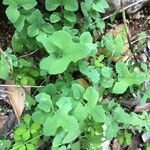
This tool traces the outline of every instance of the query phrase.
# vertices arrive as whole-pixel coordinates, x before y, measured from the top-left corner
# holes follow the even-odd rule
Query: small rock
[[[150,139],[150,133],[143,133],[142,135],[142,139],[144,143],[148,142]]]

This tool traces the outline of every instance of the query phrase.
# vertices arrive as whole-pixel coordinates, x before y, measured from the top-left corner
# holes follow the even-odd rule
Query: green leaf
[[[26,10],[29,10],[35,7],[37,4],[36,0],[20,0],[22,1],[18,1],[18,4]]]
[[[99,27],[99,31],[100,30],[102,34],[106,31],[105,30],[106,25],[103,19],[99,18],[100,19],[96,19],[96,25],[98,29]]]
[[[116,82],[113,88],[113,93],[117,94],[121,94],[125,92],[127,89],[129,85],[129,84],[123,81],[119,81],[121,82]]]
[[[34,9],[36,10],[32,11],[32,13],[27,16],[27,21],[28,19],[29,23],[39,25],[37,24],[41,25],[40,24],[45,22],[43,19],[43,15],[38,9]],[[37,18],[37,16],[38,16],[38,17]]]
[[[85,107],[82,105],[84,104],[78,103],[77,107],[75,108],[73,112],[73,116],[82,124],[85,119],[87,118],[88,114],[86,111]],[[82,114],[82,115],[81,116],[81,114]]]
[[[76,142],[72,144],[71,145],[71,150],[80,150],[81,148],[79,140],[78,142]]]
[[[15,23],[18,19],[20,15],[20,13],[17,8],[10,5],[6,10],[6,14],[8,18],[10,21],[10,22]]]
[[[60,108],[58,111],[57,111],[53,117],[49,117],[44,125],[43,132],[45,136],[47,136],[54,135],[60,126],[61,127],[62,127],[67,133],[64,138],[62,142],[62,144],[70,143],[72,141],[79,135],[79,126],[77,120],[76,121],[75,117],[71,116],[66,113],[62,107],[62,104]]]
[[[45,40],[43,39],[44,37],[42,36],[37,37],[37,40],[43,44],[47,50],[48,52],[52,53],[51,55],[43,59],[42,60],[40,63],[40,68],[44,70],[47,70],[49,74],[56,74],[64,72],[67,68],[71,61],[75,63],[81,59],[85,58],[90,52],[90,49],[87,44],[83,43],[74,43],[72,40],[72,38],[67,32],[63,31],[59,30],[61,31],[54,32],[52,36],[48,37],[50,38],[45,37]],[[46,67],[49,66],[48,68]],[[67,44],[64,44],[65,43]]]
[[[43,124],[45,123],[48,117],[52,116],[52,114],[50,113],[45,113],[44,111],[38,110],[39,111],[35,111],[32,115],[32,118],[36,123]]]
[[[136,71],[131,72],[130,73],[126,64],[121,62],[117,62],[116,65],[116,70],[118,74],[118,82],[116,82],[113,89],[113,93],[117,94],[121,94],[125,92],[129,86],[138,85],[142,84],[146,79],[146,74],[141,72],[142,73],[134,72]]]
[[[104,77],[108,78],[111,78],[112,74],[112,69],[109,67],[104,67],[101,69],[101,73]]]
[[[20,15],[16,22],[15,21],[14,25],[17,31],[19,31],[19,32],[23,29],[25,22],[26,17],[24,15]]]
[[[15,135],[23,135],[26,131],[26,127],[22,125],[23,126],[18,127],[15,131]]]
[[[87,88],[85,94],[83,95],[84,99],[85,99],[89,102],[95,102],[93,101],[97,102],[99,98],[99,95],[95,88],[94,88],[90,86],[90,87]]]
[[[92,43],[93,41],[93,39],[90,33],[91,32],[86,32],[82,33],[80,37],[80,41],[84,43]]]
[[[71,88],[71,89],[73,92],[73,97],[78,100],[81,98],[82,98],[83,95],[85,91],[83,87],[79,84],[73,84]]]
[[[30,137],[30,131],[28,130],[25,132],[24,133],[22,136],[23,140],[27,141]]]
[[[32,144],[26,144],[27,150],[35,150],[35,146]]]
[[[58,101],[57,100],[56,105],[62,110],[63,110],[64,113],[68,113],[72,108],[72,106],[71,99],[68,97],[63,97]]]
[[[110,79],[106,78],[102,78],[101,82],[100,80],[101,85],[105,88],[111,88],[113,86],[114,80],[113,78],[108,78]]]
[[[1,140],[0,141],[0,148],[1,150],[5,150],[10,149],[11,145],[12,142],[9,140],[3,139]]]
[[[9,66],[7,60],[2,56],[1,55],[0,66],[0,78],[5,80],[8,79],[9,75]]]
[[[56,118],[57,117],[53,118],[55,117],[51,118],[53,117],[48,117],[44,125],[43,129],[43,133],[45,136],[49,136],[54,135],[57,130],[57,129],[59,126],[58,122],[59,120],[60,119],[61,120],[63,118]]]
[[[87,88],[85,94],[84,93],[83,97],[86,101],[87,99],[86,110],[89,114],[90,113],[92,112],[94,108],[97,103],[97,102],[99,99],[99,94],[96,90],[96,89],[90,86],[90,87]]]
[[[105,9],[108,8],[109,8],[109,6],[106,0],[95,0],[97,1],[93,2],[93,6],[92,4],[93,9],[99,12],[104,13],[105,13]]]
[[[46,8],[48,11],[52,11],[56,9],[60,4],[58,0],[46,0],[45,3]]]
[[[57,94],[57,90],[55,85],[53,84],[47,84],[42,90],[42,92],[47,94],[51,96],[52,97],[53,97]]]
[[[67,150],[66,146],[62,146],[57,149],[59,150]]]
[[[44,23],[42,26],[42,30],[46,33],[51,34],[54,32],[54,27],[49,23]]]
[[[118,123],[114,123],[114,122],[110,124],[108,128],[107,128],[105,132],[106,136],[107,139],[110,140],[111,140],[115,137],[116,137],[119,130],[119,128],[117,124]]]
[[[72,22],[76,22],[76,16],[73,12],[65,11],[64,12],[64,17],[67,21]]]
[[[40,31],[36,24],[32,24],[34,25],[30,25],[28,28],[28,33],[29,37],[34,37],[38,35]]]
[[[63,0],[63,2],[65,10],[72,11],[77,11],[78,9],[78,4],[77,0]]]
[[[55,12],[51,14],[50,17],[50,22],[52,23],[56,23],[60,21],[61,20],[60,13]]]
[[[121,56],[123,54],[124,50],[124,44],[123,37],[120,35],[118,35],[115,37],[114,38],[112,34],[107,34],[107,35],[103,37],[104,43],[109,54],[110,55],[117,57],[117,56]]]
[[[40,105],[39,103],[37,107],[43,111],[47,113],[50,112],[50,108],[48,104],[47,106],[47,103],[40,103]]]
[[[3,4],[8,5],[17,6],[17,5],[16,1],[7,0],[3,0]]]
[[[31,121],[31,116],[27,114],[26,114],[23,119],[24,119],[24,122],[29,125]]]
[[[54,148],[57,147],[58,147],[63,144],[62,143],[62,142],[64,138],[67,133],[66,131],[62,131],[64,132],[57,133],[57,134],[54,139],[52,145]]]
[[[119,105],[117,108],[116,107],[113,113],[113,117],[115,121],[126,124],[129,125],[127,124],[132,124],[132,116],[124,111],[123,108],[122,109]]]
[[[20,146],[19,144],[19,150],[26,150],[26,148],[25,144],[21,144]]]
[[[85,17],[88,17],[89,13],[87,13],[91,10],[93,1],[91,0],[85,0],[85,2],[81,2],[81,9]]]
[[[33,134],[37,133],[41,126],[40,125],[40,124],[34,122],[31,126],[30,130],[31,128],[31,133]]]
[[[82,62],[79,64],[79,70],[80,70],[82,74],[86,75],[93,83],[98,83],[100,79],[100,73],[96,70],[94,66],[88,66],[86,63]]]
[[[94,108],[94,109],[92,113],[92,115],[93,119],[97,122],[105,122],[105,111],[103,107],[104,106],[98,105]]]
[[[50,112],[50,111],[53,107],[52,100],[51,102],[51,97],[45,93],[41,93],[39,94],[35,97],[36,101],[40,104],[38,104],[38,108],[45,112]]]

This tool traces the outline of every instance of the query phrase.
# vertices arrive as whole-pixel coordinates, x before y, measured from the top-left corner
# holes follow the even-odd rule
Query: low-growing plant
[[[101,144],[106,140],[112,140],[114,137],[119,139],[120,144],[127,146],[131,142],[132,132],[141,131],[146,133],[150,133],[150,120],[149,115],[145,112],[138,114],[134,112],[130,112],[122,106],[120,100],[125,101],[126,96],[138,98],[139,102],[144,104],[150,96],[148,87],[144,95],[141,94],[145,86],[145,81],[149,83],[149,74],[147,64],[142,63],[138,64],[132,59],[126,62],[120,59],[126,52],[124,49],[127,38],[124,32],[117,35],[109,34],[104,33],[105,23],[101,16],[109,6],[106,0],[45,0],[43,5],[40,1],[32,0],[3,0],[3,4],[7,5],[6,12],[7,17],[16,29],[11,42],[13,51],[9,49],[5,50],[6,56],[1,55],[0,62],[0,78],[4,80],[10,79],[22,85],[35,85],[40,89],[32,91],[31,95],[27,95],[26,102],[26,109],[31,115],[26,114],[23,118],[21,122],[15,130],[13,134],[12,144],[5,140],[1,140],[3,147],[22,150],[33,150],[38,148],[46,142],[48,143],[48,148],[54,150],[63,150],[70,149],[74,150],[87,149],[92,149],[96,150],[101,148]],[[96,41],[93,37],[97,32],[99,36]],[[43,88],[39,88],[38,85],[43,85]],[[144,33],[139,36],[144,36]],[[150,147],[147,144],[147,149]]]
[[[12,149],[17,149],[24,150],[22,149],[31,150],[37,149],[36,148],[40,142],[40,136],[42,136],[41,132],[41,128],[40,124],[33,122],[31,116],[27,114],[26,114],[23,119],[20,125],[15,130],[13,137],[15,141],[15,142],[12,147]]]

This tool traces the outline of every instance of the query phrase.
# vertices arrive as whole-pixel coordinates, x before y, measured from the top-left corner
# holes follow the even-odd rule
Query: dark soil
[[[0,2],[0,48],[2,48],[2,50],[6,50],[6,48],[11,46],[11,39],[14,32],[14,29],[8,20],[6,15],[5,14],[5,9],[4,4],[3,6]]]
[[[132,36],[133,36],[141,32],[142,31],[148,32],[147,33],[149,36],[150,34],[150,6],[149,6],[147,7],[146,7],[141,10],[134,15],[132,16],[131,17],[129,21],[129,28]]]

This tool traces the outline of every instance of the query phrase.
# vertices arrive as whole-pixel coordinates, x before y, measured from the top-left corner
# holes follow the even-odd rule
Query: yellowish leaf
[[[5,83],[10,85],[9,87],[8,85],[7,87],[7,91],[10,91],[6,93],[8,94],[7,95],[13,108],[13,109],[18,120],[18,122],[24,109],[25,95],[25,90],[21,87],[15,86],[17,87],[13,86],[12,87],[11,85],[15,85],[12,83],[14,82],[8,81]]]
[[[82,78],[81,78],[77,79],[77,80],[81,86],[85,89],[88,87],[89,87],[89,86],[88,82],[84,79]]]

